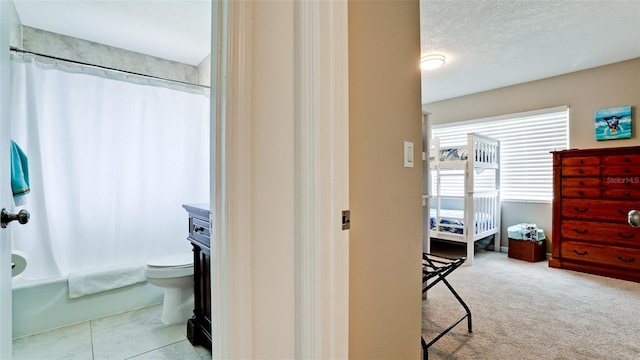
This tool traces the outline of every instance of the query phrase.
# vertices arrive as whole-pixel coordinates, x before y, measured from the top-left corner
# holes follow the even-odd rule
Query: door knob
[[[638,210],[630,210],[628,214],[628,223],[633,227],[640,227],[640,211]]]
[[[16,214],[11,213],[3,208],[0,212],[0,228],[6,228],[8,224],[12,221],[17,220],[21,224],[25,224],[29,221],[30,215],[28,211],[23,209]]]

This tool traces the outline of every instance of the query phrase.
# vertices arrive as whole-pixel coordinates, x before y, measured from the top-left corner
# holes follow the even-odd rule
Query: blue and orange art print
[[[595,110],[595,136],[596,140],[606,140],[631,138],[632,132],[632,113],[631,106],[623,106],[614,108]]]

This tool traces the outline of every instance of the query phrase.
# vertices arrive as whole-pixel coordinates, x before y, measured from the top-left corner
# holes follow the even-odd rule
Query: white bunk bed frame
[[[475,133],[468,133],[467,138],[467,160],[456,160],[440,161],[440,146],[439,139],[430,139],[429,154],[422,154],[429,163],[431,175],[436,177],[436,185],[435,194],[428,190],[428,195],[423,197],[423,205],[427,206],[427,216],[429,216],[432,201],[435,195],[436,223],[435,229],[431,229],[430,220],[426,227],[427,235],[426,253],[430,253],[431,243],[432,238],[447,240],[466,244],[466,265],[473,265],[475,241],[494,235],[494,251],[500,251],[500,165],[500,141]],[[443,197],[441,193],[441,182],[443,175],[440,170],[451,169],[465,170],[459,176],[464,176],[463,209],[464,217],[461,219],[441,216],[441,202]],[[482,171],[487,169],[495,170],[495,189],[490,191],[474,191],[474,179],[475,171]],[[463,226],[447,223],[442,223],[442,219],[457,220],[462,220]],[[445,231],[441,231],[441,227],[462,229],[462,234]],[[444,198],[458,198],[454,196],[444,196]]]

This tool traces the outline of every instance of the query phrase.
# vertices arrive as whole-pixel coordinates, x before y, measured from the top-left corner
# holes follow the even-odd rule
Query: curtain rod
[[[156,76],[138,73],[130,71],[118,69],[100,65],[91,64],[75,60],[68,59],[45,54],[43,54],[14,47],[10,47],[10,51],[38,56],[51,59],[65,62],[79,65],[92,67],[110,71],[122,73],[156,80],[175,83],[208,89],[210,89],[210,86],[192,83],[184,81],[177,80],[164,78]]]

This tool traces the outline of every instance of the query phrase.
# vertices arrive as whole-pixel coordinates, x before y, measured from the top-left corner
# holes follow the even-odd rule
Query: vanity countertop
[[[208,218],[211,212],[210,213],[210,208],[209,204],[204,203],[206,204],[183,204],[183,208],[185,208],[189,213],[197,215],[204,218]]]

